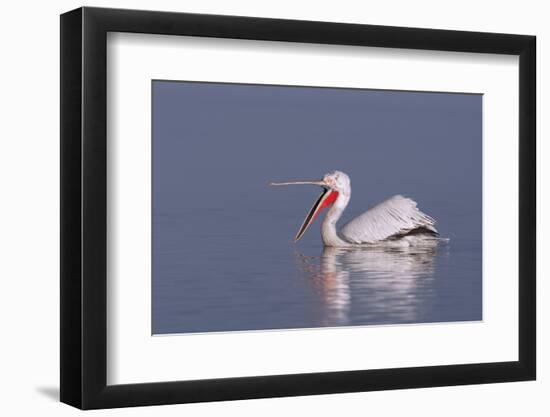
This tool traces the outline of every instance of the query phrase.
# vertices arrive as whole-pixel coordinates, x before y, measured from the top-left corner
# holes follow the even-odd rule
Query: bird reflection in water
[[[321,302],[322,309],[320,325],[325,326],[363,325],[370,324],[393,324],[418,322],[423,311],[429,310],[434,300],[434,275],[437,256],[445,255],[446,251],[436,240],[421,246],[397,247],[375,246],[364,248],[347,248],[325,247],[320,257],[296,254],[299,268],[311,285]]]

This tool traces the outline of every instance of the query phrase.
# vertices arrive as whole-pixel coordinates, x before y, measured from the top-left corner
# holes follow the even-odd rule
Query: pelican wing
[[[423,228],[434,233],[438,233],[435,227],[435,220],[421,211],[417,207],[417,203],[411,199],[400,195],[396,195],[373,207],[364,213],[345,224],[340,231],[341,236],[347,241],[358,244],[365,243],[372,243],[392,237],[396,237],[400,235],[404,235],[416,229]]]

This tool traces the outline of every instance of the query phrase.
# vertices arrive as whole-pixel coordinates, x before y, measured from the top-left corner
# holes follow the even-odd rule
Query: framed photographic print
[[[61,15],[61,401],[84,409],[532,380],[536,375],[535,258],[535,38],[531,36],[146,11],[82,8]]]

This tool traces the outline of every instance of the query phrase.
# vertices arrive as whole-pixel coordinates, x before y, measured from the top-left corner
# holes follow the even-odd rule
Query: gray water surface
[[[481,149],[481,95],[287,87],[153,81],[153,312],[153,334],[222,331],[279,329],[482,320]],[[323,249],[318,218],[298,244],[291,240],[320,191],[315,187],[269,188],[266,183],[273,180],[316,179],[336,168],[351,175],[352,197],[341,224],[379,202],[399,192],[416,200],[422,210],[437,219],[441,236],[450,238],[450,243],[421,248]]]
[[[290,240],[291,229],[279,244],[259,237],[251,239],[241,229],[243,221],[237,213],[222,213],[213,209],[209,214],[227,221],[223,235],[217,232],[194,234],[192,223],[187,224],[191,213],[174,216],[159,216],[155,223],[156,233],[164,236],[165,242],[155,261],[159,270],[154,288],[154,333],[171,333],[263,329],[302,328],[330,326],[481,320],[481,242],[458,239],[432,247],[344,249],[322,248],[320,241],[294,245]],[[266,210],[251,212],[272,219],[276,213]],[[272,226],[284,230],[287,222],[282,220]],[[266,230],[258,220],[257,230]],[[288,212],[289,221],[297,217]]]

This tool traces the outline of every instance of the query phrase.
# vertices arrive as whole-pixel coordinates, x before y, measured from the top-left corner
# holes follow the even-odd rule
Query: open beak
[[[299,240],[304,234],[311,224],[323,209],[333,204],[336,200],[339,193],[329,188],[325,182],[321,180],[322,181],[301,181],[283,182],[277,183],[273,182],[269,184],[273,186],[294,185],[317,185],[323,188],[320,195],[308,213],[294,239],[295,242]]]

